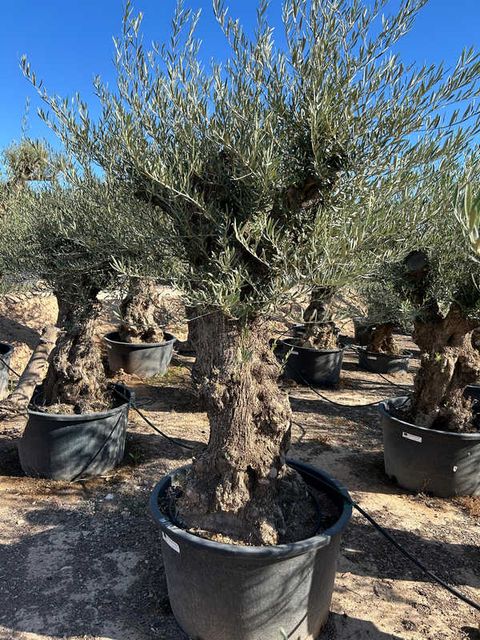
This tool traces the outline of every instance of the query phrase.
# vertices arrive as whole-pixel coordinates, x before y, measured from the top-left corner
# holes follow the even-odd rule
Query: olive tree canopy
[[[371,271],[375,264],[402,252],[406,231],[419,224],[417,207],[411,211],[397,207],[405,196],[420,192],[429,167],[442,165],[445,170],[465,153],[480,124],[480,112],[475,99],[479,95],[480,59],[471,49],[462,53],[454,70],[438,65],[405,65],[393,49],[410,27],[426,0],[404,0],[393,15],[382,16],[388,0],[287,0],[282,7],[286,46],[278,44],[267,17],[267,2],[260,0],[253,38],[228,13],[220,0],[215,0],[213,9],[231,51],[228,61],[203,65],[195,32],[198,16],[179,4],[173,20],[169,43],[145,48],[141,37],[141,19],[127,3],[121,36],[115,43],[116,88],[111,89],[99,80],[94,84],[103,110],[97,120],[90,117],[87,105],[79,97],[74,103],[50,96],[24,59],[23,68],[51,110],[43,114],[69,151],[83,162],[95,164],[128,186],[137,198],[155,203],[172,224],[168,239],[186,270],[179,283],[201,313],[197,349],[211,427],[210,446],[194,463],[177,508],[186,525],[256,542],[277,542],[285,528],[280,492],[286,477],[285,456],[289,443],[290,407],[277,386],[278,367],[270,349],[264,316],[291,296],[293,289],[341,285]],[[143,217],[132,210],[131,227],[142,229]]]

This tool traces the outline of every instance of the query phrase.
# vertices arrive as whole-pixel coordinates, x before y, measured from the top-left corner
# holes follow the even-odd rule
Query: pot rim
[[[333,349],[316,349],[308,347],[303,347],[298,345],[292,344],[287,342],[288,339],[297,339],[292,336],[285,339],[281,339],[277,340],[277,343],[282,343],[295,349],[299,349],[310,352],[314,353],[323,354],[335,353],[344,352],[347,347],[346,345]]]
[[[368,352],[366,346],[356,345],[357,351],[362,351],[366,355],[371,355],[377,358],[394,359],[400,360],[401,359],[411,359],[413,356],[412,352],[406,350],[402,350],[402,353],[397,355],[393,354],[383,353],[369,351]]]
[[[136,349],[142,349],[160,347],[167,346],[177,341],[177,337],[168,332],[164,332],[165,337],[169,336],[165,341],[157,343],[130,343],[118,340],[112,338],[113,335],[118,335],[118,330],[105,334],[103,338],[106,343],[108,343],[125,346]]]
[[[401,425],[411,429],[415,429],[428,434],[437,434],[446,436],[459,440],[480,440],[480,431],[476,433],[467,433],[453,432],[434,429],[413,424],[405,421],[392,415],[389,410],[390,407],[393,402],[402,400],[406,400],[409,396],[399,396],[385,400],[378,405],[379,412],[400,426]]]
[[[343,507],[337,520],[332,526],[320,534],[292,543],[268,546],[257,546],[237,545],[213,541],[193,534],[175,525],[170,518],[161,512],[158,503],[159,495],[169,487],[172,476],[180,471],[188,469],[191,465],[186,465],[171,472],[165,476],[155,485],[150,497],[150,511],[155,521],[163,531],[192,546],[210,550],[221,555],[235,556],[246,559],[262,559],[270,558],[274,560],[286,559],[307,553],[328,545],[333,537],[343,531],[350,520],[352,513],[352,506],[348,491],[338,482],[322,471],[304,463],[287,459],[287,464],[301,472],[302,470],[313,475],[324,481],[326,486],[332,487],[343,496]]]
[[[12,354],[14,350],[14,346],[10,343],[0,342],[0,356],[5,357],[7,357]],[[6,349],[5,351],[1,351],[4,346]]]
[[[27,414],[42,419],[60,422],[85,422],[97,420],[116,415],[124,410],[126,406],[128,406],[133,396],[132,391],[125,385],[118,384],[113,387],[121,386],[125,391],[125,395],[130,399],[117,407],[101,412],[94,412],[78,414],[60,414],[43,412],[27,409]]]

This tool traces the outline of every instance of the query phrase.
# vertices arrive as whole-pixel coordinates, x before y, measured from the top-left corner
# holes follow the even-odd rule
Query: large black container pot
[[[118,332],[111,332],[104,337],[107,348],[109,366],[112,372],[122,369],[129,374],[135,374],[141,377],[150,377],[156,375],[162,375],[166,373],[173,354],[173,350],[176,339],[172,334],[165,333],[165,341],[161,343],[129,343],[120,341]]]
[[[124,454],[128,417],[129,401],[133,399],[133,394],[124,385],[114,385],[115,406],[109,411],[77,415],[55,414],[29,410],[27,424],[18,446],[20,461],[23,471],[29,476],[71,481],[76,479],[104,474],[116,466],[123,458]]]
[[[410,353],[406,352],[396,355],[367,351],[365,347],[357,347],[359,363],[360,368],[376,373],[389,374],[408,370],[409,362],[411,355]]]
[[[9,368],[13,351],[13,346],[6,343],[0,343],[0,400],[4,399],[8,394]]]
[[[338,384],[340,376],[344,353],[344,347],[330,350],[319,350],[298,346],[296,338],[286,338],[277,342],[275,352],[280,361],[285,365],[285,376],[303,384],[309,384],[315,386],[333,386]]]
[[[440,497],[449,497],[465,495],[480,495],[480,433],[462,433],[446,432],[413,425],[393,416],[391,411],[402,406],[407,399],[402,397],[386,401],[380,405],[381,419],[383,429],[385,473],[404,488],[417,492],[428,492]]]
[[[178,623],[190,638],[201,640],[280,640],[284,637],[294,640],[312,640],[317,637],[328,616],[333,589],[341,534],[351,517],[351,508],[346,491],[324,473],[298,462],[288,463],[303,475],[308,484],[328,492],[339,508],[339,518],[331,528],[320,534],[300,542],[269,547],[241,546],[214,542],[194,535],[176,526],[159,510],[158,501],[171,484],[171,475],[165,477],[155,488],[151,497],[152,514],[162,531],[162,552],[171,606]]]

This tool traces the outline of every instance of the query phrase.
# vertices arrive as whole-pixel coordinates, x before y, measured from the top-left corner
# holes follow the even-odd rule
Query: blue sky
[[[52,139],[52,135],[35,114],[40,103],[34,91],[23,77],[19,67],[19,61],[22,54],[26,53],[37,76],[43,79],[49,91],[65,97],[78,91],[87,102],[92,103],[92,77],[98,73],[106,80],[112,79],[112,36],[119,33],[123,8],[123,0],[1,0],[0,46],[0,149],[21,136],[21,123],[27,97],[31,99],[28,136]],[[480,0],[431,0],[419,17],[413,30],[405,37],[399,49],[405,61],[420,63],[446,61],[451,66],[464,46],[473,46],[480,51]],[[176,0],[135,0],[135,8],[144,12],[144,33],[147,41],[154,39],[161,41],[168,35],[170,17]],[[203,11],[199,34],[203,42],[202,53],[206,59],[226,56],[226,48],[220,32],[212,17],[211,0],[185,0],[186,5]],[[255,15],[256,0],[231,0],[227,3],[233,16],[239,17],[246,26],[252,25]],[[272,23],[279,26],[280,0],[272,0],[270,11]]]

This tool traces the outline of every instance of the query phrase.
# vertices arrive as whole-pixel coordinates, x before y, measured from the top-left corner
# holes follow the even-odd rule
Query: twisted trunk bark
[[[93,339],[96,322],[101,310],[101,304],[95,299],[90,299],[83,304],[73,305],[57,296],[59,305],[59,315],[58,324],[62,332],[51,355],[50,363],[44,385],[45,400],[47,405],[71,405],[76,413],[101,410],[109,406],[109,400],[107,392],[107,382],[102,362],[100,345]]]
[[[465,318],[458,307],[452,307],[444,318],[438,311],[430,313],[427,319],[415,321],[414,340],[422,352],[421,367],[415,378],[412,412],[412,417],[417,424],[441,430],[460,431],[473,431],[471,406],[472,402],[463,396],[465,386],[476,382],[480,375],[480,355],[472,344],[472,332],[479,323]]]
[[[267,325],[255,320],[243,325],[216,312],[197,320],[197,353],[200,385],[210,423],[210,440],[207,448],[194,462],[182,496],[178,503],[179,515],[187,527],[214,532],[258,544],[275,544],[284,526],[284,522],[279,495],[279,485],[286,475],[285,458],[290,442],[291,411],[287,397],[278,387],[279,366],[269,346]]]
[[[393,337],[394,323],[384,323],[373,326],[369,332],[367,351],[378,353],[382,353],[396,355],[400,353],[400,350]]]
[[[310,303],[304,312],[303,317],[305,325],[305,336],[302,345],[308,347],[318,349],[333,349],[337,347],[337,337],[335,323],[331,321],[331,305],[336,291],[334,287],[316,287],[312,290]]]
[[[129,291],[120,306],[121,318],[121,322],[119,332],[120,339],[125,342],[135,343],[152,342],[152,343],[164,341],[164,332],[158,325],[155,316],[158,307],[159,297],[158,288],[154,280],[143,278],[132,278],[130,282]]]
[[[13,392],[4,400],[0,404],[0,416],[4,413],[14,413],[26,410],[32,398],[35,387],[43,382],[47,371],[48,359],[55,345],[59,331],[57,327],[49,326],[43,330],[39,343],[35,348]]]

